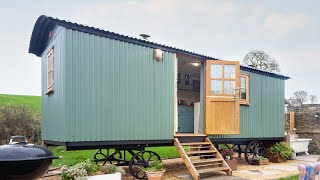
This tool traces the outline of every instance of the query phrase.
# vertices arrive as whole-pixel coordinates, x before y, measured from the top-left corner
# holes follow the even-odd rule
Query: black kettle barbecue
[[[0,180],[7,179],[19,179],[30,180],[38,178],[45,174],[49,168],[51,164],[53,159],[62,158],[60,157],[55,157],[49,149],[43,146],[31,144],[28,144],[24,136],[11,136],[9,145],[4,145],[0,146]]]

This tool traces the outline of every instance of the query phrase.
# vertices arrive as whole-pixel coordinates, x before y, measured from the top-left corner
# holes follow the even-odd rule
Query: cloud
[[[178,24],[180,22],[191,21],[199,19],[205,19],[212,20],[225,17],[229,17],[240,11],[239,5],[231,1],[201,1],[201,2],[189,0],[153,0],[151,1],[120,1],[117,3],[105,2],[85,5],[75,11],[73,16],[84,21],[84,20],[96,26],[100,26],[107,23],[113,22],[113,20],[117,20],[117,23],[113,23],[112,25],[120,24],[125,22],[129,23],[136,22],[155,25],[157,22],[165,24],[172,23]],[[209,20],[207,23],[211,23]]]
[[[173,32],[178,29],[184,29],[181,33],[193,33],[187,28],[192,26],[193,32],[201,32],[206,33],[212,32],[210,36],[223,37],[231,37],[225,34],[231,34],[244,37],[244,35],[252,38],[265,37],[272,40],[276,40],[288,36],[289,33],[294,32],[308,25],[311,18],[303,14],[291,14],[283,12],[271,11],[266,9],[265,4],[261,3],[244,4],[236,1],[212,1],[206,0],[201,2],[188,0],[153,0],[149,1],[120,1],[116,3],[108,1],[93,4],[87,4],[74,11],[73,17],[79,22],[87,22],[87,24],[97,27],[130,35],[135,35],[144,30],[151,32],[153,36],[163,30]],[[181,25],[185,26],[182,28]]]
[[[273,39],[277,39],[287,35],[289,33],[293,31],[296,31],[307,26],[310,21],[310,17],[307,16],[302,14],[289,15],[281,13],[269,13],[264,20],[264,22],[262,25],[262,30],[270,34],[272,34],[271,35]]]
[[[318,83],[319,69],[320,65],[320,61],[317,61],[318,57],[320,57],[320,52],[315,48],[313,49],[301,47],[299,48],[291,48],[288,50],[276,50],[271,53],[277,60],[279,62],[282,73],[292,78],[292,79],[286,81],[286,97],[290,97],[294,91],[299,90],[304,90],[310,93],[319,95],[319,91],[320,89]]]
[[[36,18],[41,14],[45,14],[55,17],[135,37],[142,33],[146,33],[151,35],[150,41],[161,43],[227,60],[242,60],[245,54],[252,49],[259,49],[264,50],[279,61],[283,73],[293,77],[289,84],[299,85],[308,81],[295,81],[299,79],[306,79],[311,76],[317,78],[316,60],[320,55],[316,52],[319,48],[319,23],[316,18],[319,13],[313,4],[314,12],[308,7],[308,3],[294,2],[262,1],[210,0],[203,0],[199,1],[189,0],[141,0],[101,1],[94,1],[66,2],[53,4],[43,2],[39,3],[25,3],[19,11],[20,13],[14,13],[9,9],[16,8],[15,4],[11,2],[11,8],[5,8],[9,11],[1,11],[2,15],[1,22],[5,28],[0,29],[0,39],[4,42],[0,46],[2,51],[0,61],[0,71],[2,79],[0,77],[0,92],[3,88],[22,92],[28,84],[33,94],[40,93],[40,59],[31,55],[26,55],[31,32]],[[304,62],[308,62],[311,73],[303,68]],[[317,80],[313,79],[309,87],[314,85]],[[286,6],[290,2],[290,9]],[[294,8],[300,6],[304,8]]]

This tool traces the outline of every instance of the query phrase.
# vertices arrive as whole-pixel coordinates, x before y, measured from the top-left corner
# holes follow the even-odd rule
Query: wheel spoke
[[[135,165],[140,166],[145,166],[146,164],[142,162],[136,162]]]
[[[97,153],[95,153],[93,158],[97,165],[105,165],[108,160],[109,150],[106,150],[100,149],[95,152]],[[105,151],[106,153],[103,152]]]
[[[160,160],[160,159],[159,155],[151,151],[143,151],[139,152],[133,156],[129,163],[129,170],[132,175],[136,178],[141,179],[146,178],[146,173],[140,168],[141,166],[146,167],[148,166],[150,161],[156,160]]]
[[[260,142],[253,142],[249,143],[246,147],[245,153],[245,157],[246,161],[250,164],[253,164],[253,160],[255,157],[262,156],[263,154],[263,144]]]

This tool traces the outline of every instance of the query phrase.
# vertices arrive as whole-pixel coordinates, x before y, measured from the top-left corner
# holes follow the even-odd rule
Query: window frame
[[[237,95],[237,92],[232,90],[231,93],[226,93],[225,90],[225,82],[234,82],[234,88],[231,89],[235,89],[238,85],[237,81],[239,81],[237,76],[236,65],[226,61],[226,63],[220,64],[210,64],[210,74],[208,77],[209,81],[215,80],[220,81],[221,81],[221,93],[212,93],[210,89],[210,92],[207,92],[207,93],[213,96],[228,97],[233,97]],[[220,65],[221,67],[221,77],[211,77],[212,65]],[[233,77],[225,77],[225,67],[229,65],[233,65],[235,68],[235,76]],[[210,86],[211,84],[213,82],[210,82]]]
[[[54,47],[53,47],[48,51],[47,56],[47,91],[44,93],[47,95],[49,95],[53,93],[54,91]]]
[[[239,94],[240,104],[245,105],[250,105],[250,75],[246,74],[240,74],[240,81]],[[241,99],[241,89],[242,87],[241,82],[241,78],[244,77],[246,82],[246,88],[245,86],[246,94],[246,99]]]

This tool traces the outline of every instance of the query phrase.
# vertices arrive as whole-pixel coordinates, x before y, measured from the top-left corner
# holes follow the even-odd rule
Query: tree
[[[3,143],[7,143],[9,142],[9,138],[14,135],[23,135],[32,140],[33,141],[38,140],[39,137],[40,139],[40,120],[36,117],[34,115],[32,111],[30,110],[25,106],[2,106],[4,107],[0,107],[0,144]]]
[[[301,105],[308,101],[308,93],[306,91],[302,90],[297,90],[299,91],[295,91],[293,94],[292,98],[297,99],[300,104]]]
[[[309,96],[311,104],[315,104],[318,100],[317,96],[315,95],[311,95]]]
[[[244,64],[248,66],[252,66],[258,69],[259,69],[272,72],[280,72],[280,68],[278,62],[274,59],[269,56],[266,52],[259,50],[255,50],[251,51],[247,54],[246,55],[243,61]]]

